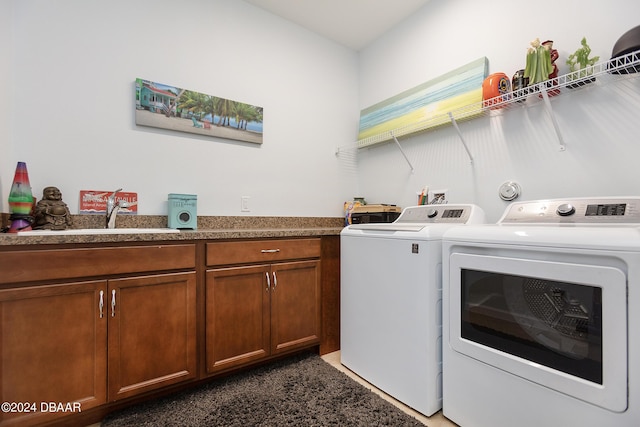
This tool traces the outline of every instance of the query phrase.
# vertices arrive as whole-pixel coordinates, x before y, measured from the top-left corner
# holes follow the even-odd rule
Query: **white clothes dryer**
[[[341,232],[341,363],[358,375],[403,403],[428,416],[442,408],[441,370],[442,278],[442,236],[445,230],[456,225],[484,222],[484,212],[475,205],[442,204],[406,207],[394,223],[355,224],[347,227]]]
[[[446,231],[443,240],[443,414],[462,427],[529,426],[597,427],[605,426],[628,427],[640,425],[640,197],[588,198],[511,203],[498,223],[492,225],[459,227]]]

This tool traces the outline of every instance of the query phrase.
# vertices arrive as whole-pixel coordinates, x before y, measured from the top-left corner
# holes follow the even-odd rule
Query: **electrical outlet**
[[[241,199],[241,212],[250,212],[250,206],[249,202],[250,198],[249,196],[242,196]]]

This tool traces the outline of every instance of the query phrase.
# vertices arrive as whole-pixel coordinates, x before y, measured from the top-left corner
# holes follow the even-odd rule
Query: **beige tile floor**
[[[356,381],[396,406],[408,414],[412,416],[428,427],[457,427],[457,425],[443,416],[442,411],[440,411],[430,417],[427,417],[398,401],[375,387],[351,371],[340,363],[340,351],[336,351],[322,356],[324,360]]]

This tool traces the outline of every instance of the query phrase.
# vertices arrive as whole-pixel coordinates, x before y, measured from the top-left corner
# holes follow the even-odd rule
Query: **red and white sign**
[[[79,214],[105,214],[106,212],[107,199],[114,191],[106,191],[80,190],[80,205]],[[114,200],[119,201],[126,202],[126,207],[121,207],[118,213],[121,214],[137,214],[138,210],[138,204],[137,193],[131,192],[118,192]]]

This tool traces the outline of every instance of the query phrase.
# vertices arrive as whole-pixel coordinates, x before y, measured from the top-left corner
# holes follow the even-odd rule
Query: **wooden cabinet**
[[[107,294],[109,299],[108,316],[108,396],[111,401],[131,396],[179,382],[196,378],[196,272],[186,272],[110,280]]]
[[[188,383],[294,351],[318,346],[321,352],[337,350],[339,343],[339,236],[326,237],[255,240],[208,241],[160,244],[138,242],[119,246],[97,246],[85,247],[73,245],[14,247],[0,245],[0,402],[14,402],[15,406],[0,413],[0,426],[64,425],[89,424],[98,421],[111,410],[158,395],[167,387],[188,387]]]
[[[321,291],[322,299],[322,313],[320,354],[323,355],[340,350],[340,235],[322,236],[322,252],[321,257],[322,263],[321,267],[322,287]]]
[[[266,357],[270,352],[270,291],[267,286],[266,277],[269,273],[269,266],[223,268],[206,271],[206,307],[205,316],[207,373],[213,372]]]
[[[272,265],[271,300],[271,354],[277,354],[318,344],[320,340],[320,261],[301,261],[297,262],[280,263]]]
[[[0,290],[0,355],[2,364],[0,402],[11,402],[14,407],[4,408],[0,415],[0,425],[31,425],[69,414],[47,411],[47,402],[64,403],[79,403],[82,411],[106,403],[107,347],[107,331],[106,312],[100,315],[99,301],[106,291],[106,281],[96,281]],[[41,410],[44,403],[45,411]]]
[[[0,352],[1,361],[0,401],[21,403],[20,411],[0,413],[0,425],[32,425],[93,408],[114,400],[120,399],[196,377],[196,271],[169,271],[126,277],[108,277],[114,274],[125,275],[127,269],[133,269],[136,274],[146,270],[195,270],[195,245],[175,245],[130,248],[97,248],[20,251],[1,253],[0,270],[4,272],[0,280]],[[56,404],[80,404],[76,411],[42,411],[50,401]],[[24,412],[24,403],[33,403],[35,411]],[[107,277],[93,280],[78,280],[95,274]],[[45,275],[42,270],[48,271],[48,281],[42,282]]]
[[[205,297],[206,373],[213,373],[249,363],[266,357],[317,345],[320,341],[320,294],[321,290],[320,271],[320,239],[288,239],[290,240],[241,241],[208,243],[206,249],[206,263],[210,268],[206,273]]]

